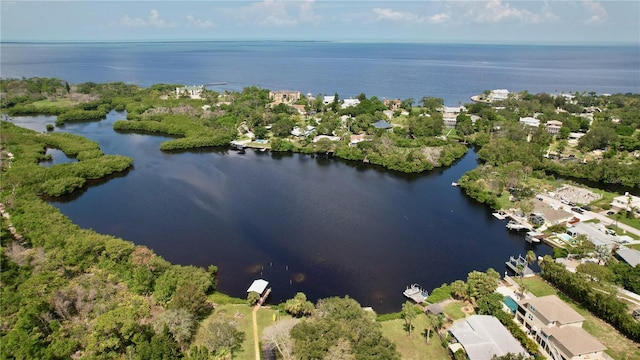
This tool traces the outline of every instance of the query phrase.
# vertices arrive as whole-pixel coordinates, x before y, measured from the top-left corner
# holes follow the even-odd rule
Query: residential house
[[[385,99],[383,103],[389,110],[395,111],[399,109],[402,103],[402,100],[398,99],[395,99],[391,100]]]
[[[274,104],[284,103],[287,104],[293,104],[299,100],[300,100],[301,95],[299,91],[280,90],[282,91],[269,91],[269,100]]]
[[[202,93],[204,89],[204,85],[197,86],[193,85],[195,86],[190,86],[176,87],[175,91],[176,93],[176,97],[180,97],[184,95],[188,96],[193,99],[200,99]]]
[[[292,129],[291,134],[292,135],[298,137],[304,137],[309,136],[314,130],[315,132],[315,127],[307,125],[304,129],[302,129],[298,127],[297,126]]]
[[[539,127],[540,123],[540,120],[533,117],[520,117],[519,120],[519,122],[527,126],[534,127]]]
[[[356,135],[351,135],[350,137],[350,141],[349,145],[352,146],[354,146],[363,141],[369,140],[371,139],[368,139],[366,134],[360,134]]]
[[[622,246],[616,250],[616,257],[621,260],[625,262],[635,268],[640,262],[640,251]]]
[[[323,104],[326,105],[332,104],[334,102],[335,96],[324,96],[323,99]]]
[[[457,343],[449,346],[453,353],[461,345],[470,360],[486,360],[490,359],[494,356],[502,356],[508,353],[528,355],[517,340],[513,336],[500,322],[497,318],[487,315],[473,315],[467,318],[457,321],[453,325],[449,330],[452,336],[456,339]]]
[[[546,131],[550,134],[554,135],[559,133],[560,130],[563,125],[564,124],[560,121],[556,120],[550,120],[545,123],[545,125]]]
[[[636,212],[640,212],[640,197],[635,196],[630,194],[627,192],[622,196],[615,197],[611,203],[612,208],[620,210],[630,211],[635,210]]]
[[[384,120],[380,120],[372,124],[375,128],[379,129],[383,129],[390,130],[393,128],[393,125],[388,122]]]
[[[497,89],[495,90],[491,90],[487,98],[488,101],[491,102],[505,100],[507,99],[509,95],[509,91],[506,89]]]
[[[595,338],[582,329],[582,325],[585,319],[568,305],[555,295],[546,296],[518,301],[518,308],[516,314],[516,320],[526,328],[528,332],[540,346],[546,352],[555,360],[588,360],[604,359],[603,351],[607,349]]]
[[[360,100],[358,99],[353,99],[349,98],[351,99],[344,99],[342,105],[341,103],[341,108],[344,109],[349,107],[356,106],[360,103]]]

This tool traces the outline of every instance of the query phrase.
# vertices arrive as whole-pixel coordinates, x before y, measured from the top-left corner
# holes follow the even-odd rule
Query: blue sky
[[[501,0],[479,1],[340,1],[320,0],[290,1],[275,0],[253,1],[21,1],[1,0],[0,5],[0,37],[2,41],[108,41],[131,40],[300,40],[446,42],[481,43],[519,43],[530,44],[549,43],[572,44],[576,43],[589,44],[628,43],[640,45],[640,1],[579,0],[569,1],[513,1]]]

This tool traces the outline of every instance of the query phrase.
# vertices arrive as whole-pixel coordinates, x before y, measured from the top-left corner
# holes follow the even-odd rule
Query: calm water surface
[[[112,112],[106,121],[66,125],[62,131],[79,134],[99,142],[104,152],[134,157],[134,170],[54,204],[77,224],[148,246],[173,263],[203,265],[215,264],[220,267],[220,290],[244,298],[247,286],[257,277],[263,277],[273,284],[272,302],[276,303],[302,291],[312,299],[335,295],[349,295],[380,312],[397,311],[404,300],[401,293],[407,285],[416,282],[430,290],[442,283],[465,277],[470,270],[494,268],[503,273],[504,262],[511,255],[524,254],[530,247],[521,236],[507,233],[504,222],[492,218],[490,209],[466,197],[459,188],[450,185],[464,173],[477,165],[473,150],[451,168],[420,175],[398,174],[362,164],[295,154],[276,154],[248,151],[245,155],[224,151],[209,151],[169,154],[159,151],[159,144],[168,138],[156,136],[114,133],[112,123],[125,115]],[[43,131],[45,124],[55,121],[53,117],[25,117],[14,120],[24,126]],[[546,245],[535,248],[538,255],[551,253]]]
[[[148,86],[158,83],[199,84],[226,82],[225,86],[212,86],[216,91],[237,90],[254,85],[274,90],[288,89],[315,94],[339,94],[340,98],[354,97],[361,93],[382,98],[413,98],[417,101],[424,96],[442,97],[447,105],[469,102],[471,96],[490,89],[505,88],[514,91],[528,90],[533,93],[575,92],[622,93],[640,91],[640,46],[540,46],[452,44],[299,42],[248,42],[63,43],[0,43],[0,57],[2,64],[2,77],[56,77],[75,83],[91,81],[99,83],[116,81]]]

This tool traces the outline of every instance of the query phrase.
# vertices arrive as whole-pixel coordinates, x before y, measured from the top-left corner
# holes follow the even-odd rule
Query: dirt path
[[[260,305],[256,305],[253,309],[252,311],[253,331],[254,344],[255,358],[256,360],[260,360],[261,359],[260,352],[260,348],[258,331],[257,316],[257,312],[260,307]]]

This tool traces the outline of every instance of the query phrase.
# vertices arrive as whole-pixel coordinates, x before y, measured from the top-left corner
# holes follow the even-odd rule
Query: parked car
[[[617,214],[613,211],[609,211],[608,210],[607,215],[612,215]]]
[[[580,208],[576,207],[572,207],[571,210],[579,214],[583,214],[583,210]]]
[[[582,209],[586,211],[591,211],[591,207],[587,205],[584,205],[580,207]]]

